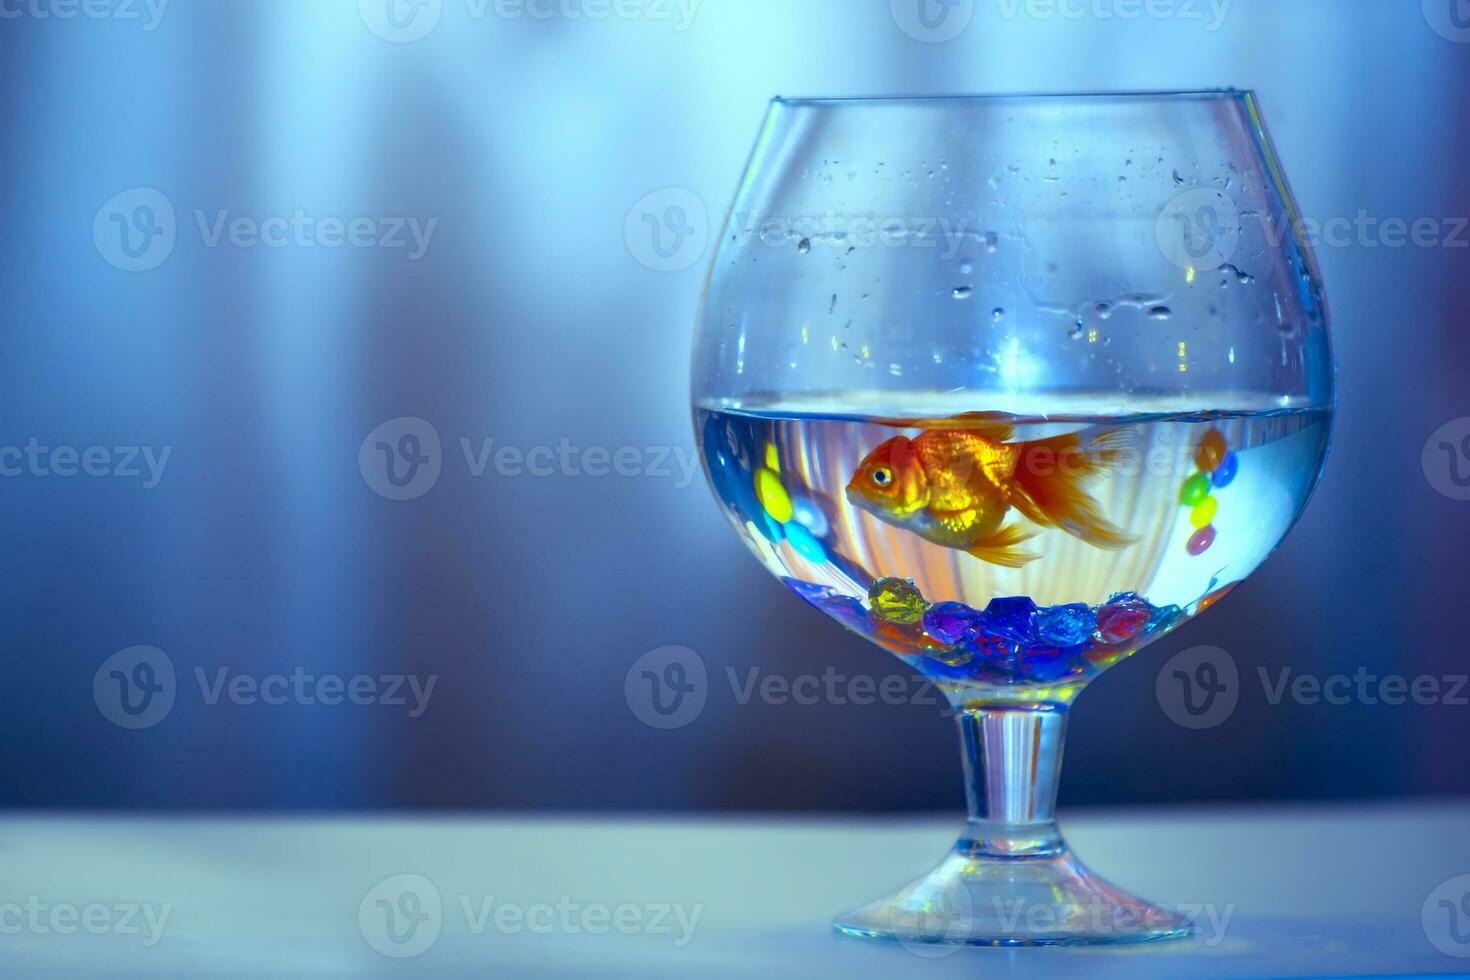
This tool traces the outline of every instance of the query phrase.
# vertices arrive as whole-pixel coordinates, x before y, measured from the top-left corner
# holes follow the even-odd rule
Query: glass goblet
[[[1300,515],[1323,465],[1334,409],[1334,370],[1321,282],[1253,93],[1201,93],[772,102],[714,255],[692,360],[695,424],[710,482],[732,524],[761,561],[802,599],[901,658],[942,690],[958,712],[969,812],[965,831],[940,866],[897,892],[837,918],[843,934],[929,943],[1007,945],[1142,941],[1187,935],[1187,921],[1099,879],[1073,856],[1058,831],[1053,812],[1069,706],[1091,679],[1198,614],[1261,564]]]

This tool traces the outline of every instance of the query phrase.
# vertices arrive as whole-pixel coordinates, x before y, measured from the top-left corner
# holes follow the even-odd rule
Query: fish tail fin
[[[1018,546],[1033,536],[1018,525],[1013,524],[1001,528],[986,538],[972,544],[966,551],[974,557],[987,563],[1010,568],[1020,568],[1037,559],[1041,556],[1020,550]]]
[[[1116,551],[1136,543],[1139,539],[1104,518],[1095,499],[1083,489],[1085,484],[1122,460],[1127,450],[1125,433],[1110,429],[1093,438],[1084,450],[1077,435],[1070,434],[1020,444],[1011,486],[1015,493],[1012,502],[1022,514],[1038,525],[1058,528],[1096,547]]]

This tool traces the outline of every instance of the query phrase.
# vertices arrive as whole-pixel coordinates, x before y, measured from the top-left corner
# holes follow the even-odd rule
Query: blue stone
[[[1007,597],[993,599],[986,608],[982,620],[984,629],[993,636],[1000,637],[1022,645],[1032,644],[1036,638],[1036,622],[1039,609],[1030,597]]]
[[[820,506],[810,499],[805,497],[796,497],[792,500],[794,519],[805,527],[816,538],[825,538],[830,532],[830,523]]]
[[[1096,616],[1086,604],[1075,603],[1066,605],[1049,607],[1040,612],[1037,624],[1037,636],[1042,643],[1052,647],[1065,648],[1079,645],[1089,641],[1096,627]]]
[[[724,428],[712,415],[706,421],[701,442],[710,481],[720,499],[731,509],[742,510],[742,497],[739,490],[742,479],[742,470],[730,451]]]
[[[1091,647],[1089,643],[1064,648],[1050,647],[1037,647],[1027,651],[1025,661],[1027,679],[1038,681],[1055,681],[1081,672],[1078,668],[1078,658]]]
[[[961,602],[943,602],[929,608],[924,614],[923,623],[925,631],[932,637],[947,645],[962,645],[974,637],[981,621],[981,614],[977,611]]]
[[[788,577],[784,577],[780,580],[794,593],[809,603],[821,609],[820,603],[837,595],[835,590],[827,586],[811,583]]]
[[[1186,612],[1176,604],[1154,609],[1147,623],[1147,630],[1150,634],[1167,632],[1182,624],[1187,617]]]
[[[864,634],[873,632],[873,624],[866,609],[860,601],[851,597],[840,595],[833,595],[817,602],[818,608],[850,629]]]
[[[792,520],[781,527],[788,542],[798,553],[813,563],[822,564],[826,562],[827,555],[823,546],[806,526]]]
[[[1005,639],[980,633],[966,645],[966,649],[973,651],[972,674],[978,678],[989,682],[1009,684],[1018,682],[1018,648],[1016,644]]]
[[[1215,488],[1225,488],[1235,481],[1239,469],[1239,459],[1235,452],[1229,452],[1224,458],[1215,471],[1212,478]]]

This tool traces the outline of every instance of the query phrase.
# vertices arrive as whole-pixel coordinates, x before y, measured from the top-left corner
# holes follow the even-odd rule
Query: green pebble
[[[1198,504],[1210,495],[1211,483],[1209,476],[1202,473],[1197,473],[1185,482],[1180,493],[1180,501],[1182,505],[1192,507]]]
[[[916,624],[921,621],[928,604],[911,579],[885,578],[874,582],[868,593],[873,615],[883,621],[906,625]]]

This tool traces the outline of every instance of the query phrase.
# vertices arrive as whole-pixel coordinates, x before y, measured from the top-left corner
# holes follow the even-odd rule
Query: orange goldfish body
[[[1101,549],[1123,549],[1138,540],[1102,517],[1097,502],[1082,489],[1086,482],[1117,462],[1122,452],[1116,431],[1094,437],[1084,450],[1076,433],[1012,444],[1013,427],[978,414],[950,421],[957,427],[929,429],[914,439],[899,436],[882,443],[865,457],[845,490],[850,503],[885,522],[911,531],[932,542],[966,552],[987,563],[1016,569],[1040,557],[1019,547],[1036,533],[1017,523],[1003,525],[1012,507],[1039,528],[1057,528]]]

